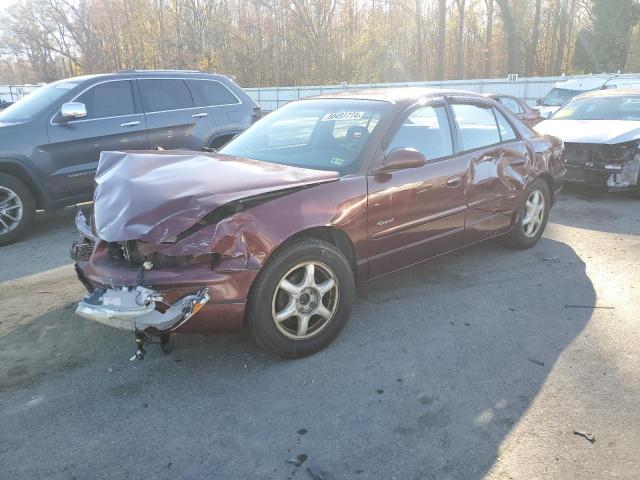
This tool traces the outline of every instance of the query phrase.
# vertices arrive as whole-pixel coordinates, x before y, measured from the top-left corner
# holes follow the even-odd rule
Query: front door
[[[76,120],[62,121],[58,114],[52,118],[48,125],[50,143],[43,147],[48,153],[51,163],[56,168],[52,175],[53,186],[67,198],[90,196],[93,189],[93,179],[101,152],[111,150],[143,150],[149,147],[146,132],[145,118],[137,104],[131,80],[109,80],[91,86],[73,100],[84,104],[87,111],[87,116]]]
[[[386,149],[385,155],[398,148],[413,148],[421,152],[427,160],[427,164],[421,167],[378,174],[369,174],[368,179],[368,203],[369,275],[373,278],[413,264],[456,248],[462,244],[466,205],[465,192],[469,159],[454,156],[450,126],[445,107],[441,102],[410,110]]]

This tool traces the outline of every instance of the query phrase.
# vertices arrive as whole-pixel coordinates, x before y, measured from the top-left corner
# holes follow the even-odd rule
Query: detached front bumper
[[[97,288],[87,294],[78,305],[76,313],[85,318],[113,327],[125,330],[155,333],[168,332],[176,329],[199,311],[210,299],[207,289],[203,289],[194,294],[185,296],[171,305],[163,312],[156,309],[158,303],[164,304],[164,298],[160,292],[144,287],[124,287],[113,289]]]

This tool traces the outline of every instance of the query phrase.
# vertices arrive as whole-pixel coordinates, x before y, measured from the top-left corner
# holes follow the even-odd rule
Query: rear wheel
[[[505,235],[504,239],[507,244],[513,248],[524,249],[529,248],[536,244],[543,233],[547,223],[550,206],[550,195],[547,183],[541,179],[537,179],[530,183],[523,194],[515,225],[509,233]]]
[[[287,358],[297,358],[312,354],[328,346],[339,334],[349,319],[354,293],[353,274],[349,263],[342,253],[331,244],[314,238],[305,238],[286,245],[269,260],[256,279],[250,295],[247,313],[248,326],[258,344],[276,355]]]
[[[35,215],[35,200],[31,192],[26,185],[16,178],[10,175],[0,173],[0,245],[5,245],[13,243],[21,237],[30,227],[33,222]]]

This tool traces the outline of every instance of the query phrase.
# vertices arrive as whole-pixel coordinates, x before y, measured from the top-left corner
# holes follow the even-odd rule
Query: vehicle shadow
[[[632,191],[606,192],[601,189],[579,185],[566,184],[559,196],[558,201],[552,211],[550,219],[552,222],[571,227],[605,232],[635,235],[640,235],[640,217],[636,213],[640,203],[637,193]]]
[[[0,337],[0,377],[6,406],[0,409],[0,444],[10,445],[0,452],[0,461],[9,475],[90,478],[96,467],[85,460],[92,448],[100,447],[100,464],[106,477],[140,477],[142,474],[153,478],[292,478],[307,467],[325,475],[317,478],[482,479],[496,460],[501,443],[530,406],[559,356],[582,330],[593,314],[589,308],[573,308],[566,305],[592,306],[597,301],[585,264],[567,244],[544,238],[535,248],[527,251],[511,251],[493,243],[459,252],[378,280],[359,289],[352,318],[342,334],[330,348],[306,359],[281,361],[261,351],[242,335],[180,335],[173,355],[164,356],[154,344],[143,362],[130,363],[127,358],[133,353],[133,335],[86,322],[71,313],[72,306],[61,308]],[[47,463],[46,458],[64,459],[62,463]],[[135,461],[124,462],[135,451]],[[1,442],[11,432],[11,442]]]

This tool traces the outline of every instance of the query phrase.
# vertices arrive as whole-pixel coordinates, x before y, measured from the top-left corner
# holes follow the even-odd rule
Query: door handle
[[[448,187],[456,187],[462,183],[462,178],[458,176],[456,176],[448,179],[446,183]]]
[[[192,115],[192,118],[199,118],[208,116],[209,115],[205,112],[201,113],[199,113]]]
[[[121,124],[120,126],[123,127],[127,127],[140,125],[141,122],[139,121],[132,121],[130,122],[126,122]]]

